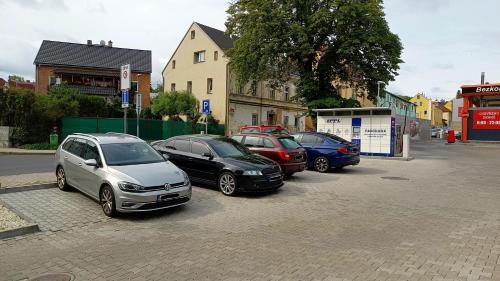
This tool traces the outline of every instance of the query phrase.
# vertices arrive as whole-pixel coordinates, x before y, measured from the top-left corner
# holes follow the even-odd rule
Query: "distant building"
[[[222,31],[199,23],[193,22],[162,71],[164,89],[168,92],[172,91],[185,90],[191,92],[200,102],[206,99],[210,100],[210,107],[212,116],[219,120],[221,124],[225,124],[227,134],[236,133],[241,125],[269,125],[280,124],[292,131],[304,130],[306,124],[305,115],[308,109],[292,99],[295,94],[295,85],[293,76],[285,85],[273,89],[264,81],[258,81],[244,85],[239,85],[234,74],[229,68],[228,64],[229,60],[225,55],[225,51],[233,47],[233,40]]]
[[[377,107],[385,107],[393,109],[395,115],[400,116],[405,116],[412,118],[416,118],[416,111],[417,105],[411,102],[406,100],[395,94],[391,93],[387,91],[384,91],[385,95],[380,97],[377,103]]]
[[[434,127],[441,127],[445,126],[445,123],[443,118],[444,114],[443,114],[446,109],[446,108],[443,107],[440,102],[436,101],[433,101],[432,103],[431,116],[431,125]]]
[[[7,81],[2,78],[0,78],[0,93],[6,92],[5,91],[5,90],[7,87]]]
[[[8,87],[12,89],[16,89],[14,88],[21,89],[25,89],[33,91],[35,91],[35,82],[33,82],[29,80],[23,81],[11,79],[9,79],[8,83]]]
[[[431,103],[432,105],[432,101],[431,99],[426,97],[423,93],[417,93],[415,96],[410,99],[410,102],[416,104],[416,117],[420,119],[431,120],[432,118],[431,114],[432,110]]]
[[[53,87],[60,85],[65,85],[72,88],[78,89],[81,93],[109,97],[118,96],[120,92],[120,65],[131,64],[131,94],[135,93],[139,83],[139,91],[142,95],[142,106],[150,106],[150,89],[152,66],[151,50],[140,50],[114,47],[111,41],[94,44],[89,40],[84,44],[43,40],[34,62],[36,69],[36,92],[45,94]]]

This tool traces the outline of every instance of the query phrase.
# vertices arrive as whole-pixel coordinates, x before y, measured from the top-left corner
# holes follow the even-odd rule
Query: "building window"
[[[195,32],[193,29],[191,32],[191,39],[195,39]]]
[[[300,121],[300,117],[296,116],[295,115],[294,126],[296,130],[298,130]]]
[[[286,86],[284,88],[284,100],[287,101],[288,101],[290,97],[289,94],[289,88],[290,87]]]
[[[171,90],[172,92],[176,90],[176,84],[175,83],[171,83]]]
[[[176,67],[176,62],[174,59],[172,62],[172,69],[175,69]]]
[[[214,61],[217,61],[218,59],[218,51],[214,51]]]
[[[427,115],[427,111],[424,111],[424,115]]]
[[[283,124],[284,122],[284,127],[287,128],[288,128],[289,122],[289,116],[284,116],[284,120]]]
[[[192,93],[192,81],[187,81],[187,91],[190,93]]]
[[[208,94],[212,94],[213,86],[213,80],[212,78],[208,78],[207,81],[207,92]]]
[[[194,55],[194,63],[198,63],[206,61],[205,60],[205,51],[198,51],[200,52],[195,52]]]
[[[138,86],[137,81],[131,81],[131,85],[130,92],[133,93],[137,93],[138,90],[137,87]]]
[[[276,97],[275,93],[275,89],[273,89],[271,88],[269,92],[269,98],[271,99],[275,99]]]
[[[417,95],[417,99],[420,99],[420,95]]]
[[[258,125],[258,114],[254,114],[256,113],[252,114],[252,125]]]
[[[421,102],[418,104],[421,106],[424,104]]]

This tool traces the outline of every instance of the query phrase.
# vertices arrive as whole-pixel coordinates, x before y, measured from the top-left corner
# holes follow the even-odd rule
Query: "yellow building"
[[[350,99],[354,99],[358,101],[360,103],[361,107],[374,107],[375,105],[372,101],[368,99],[368,92],[365,90],[355,89],[351,87],[347,86],[337,85],[334,84],[335,86],[338,90],[340,94],[343,98]]]
[[[226,134],[232,134],[238,132],[239,127],[246,125],[271,125],[280,124],[292,131],[306,130],[306,122],[305,115],[308,109],[291,99],[295,94],[294,78],[280,88],[271,89],[265,81],[260,81],[241,86],[236,81],[236,76],[229,70],[228,59],[223,52],[233,46],[233,40],[220,30],[194,22],[189,28],[162,72],[164,88],[166,91],[181,90],[190,91],[200,101],[209,99],[212,115],[226,126]]]
[[[416,110],[416,117],[421,119],[430,120],[432,119],[432,108],[431,103],[432,105],[432,101],[431,99],[426,97],[423,93],[417,93],[417,95],[416,95],[410,99],[410,103],[411,102],[417,105]]]
[[[432,116],[431,125],[434,127],[443,127],[444,125],[443,114],[446,109],[443,110],[443,107],[439,102],[435,101],[436,102],[432,102],[432,106],[431,115]]]

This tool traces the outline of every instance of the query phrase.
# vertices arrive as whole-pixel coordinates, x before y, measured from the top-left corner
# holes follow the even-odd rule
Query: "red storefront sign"
[[[499,129],[500,131],[500,109],[483,109],[479,110],[473,110],[473,129]]]

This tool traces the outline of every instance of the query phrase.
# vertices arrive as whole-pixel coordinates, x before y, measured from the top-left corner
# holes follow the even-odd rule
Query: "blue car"
[[[306,149],[307,155],[307,164],[309,168],[313,168],[319,172],[326,172],[331,168],[335,168],[339,169],[349,165],[357,165],[360,161],[359,150],[360,152],[359,146],[332,134],[316,132],[302,132],[293,134],[293,137]]]

